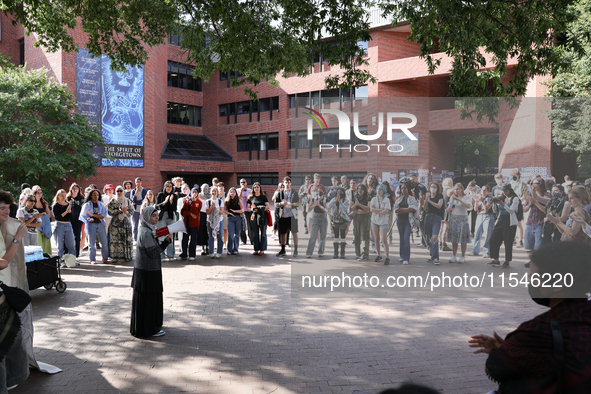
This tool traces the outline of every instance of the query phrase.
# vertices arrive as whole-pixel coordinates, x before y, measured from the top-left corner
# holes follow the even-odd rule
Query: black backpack
[[[518,222],[519,222],[523,221],[524,217],[524,213],[523,206],[521,200],[519,200],[519,203],[518,208],[516,214]],[[517,197],[512,197],[515,198],[519,198]]]

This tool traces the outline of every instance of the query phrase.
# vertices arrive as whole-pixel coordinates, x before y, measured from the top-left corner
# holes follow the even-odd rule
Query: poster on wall
[[[406,134],[402,132],[393,132],[392,137],[391,144],[394,144],[398,146],[392,147],[389,151],[389,156],[419,156],[419,140],[418,142],[419,134],[417,133],[411,133],[417,140],[410,140]]]
[[[92,57],[86,49],[80,49],[76,58],[76,73],[77,83],[76,87],[77,101],[80,113],[87,116],[92,120],[100,124],[103,137],[107,145],[96,154],[101,156],[99,165],[115,167],[144,167],[144,71],[142,67],[130,67],[125,72],[114,71],[110,69],[111,62],[105,54],[100,57]],[[110,155],[111,159],[104,158],[105,152]]]
[[[408,174],[407,170],[398,170],[398,180],[400,180],[405,177],[407,177],[407,173]]]

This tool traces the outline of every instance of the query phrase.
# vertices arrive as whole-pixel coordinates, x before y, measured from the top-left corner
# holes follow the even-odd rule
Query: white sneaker
[[[483,258],[487,259],[491,257],[490,256],[487,252],[487,254],[485,254],[484,253]]]
[[[398,261],[400,262],[403,262],[403,259],[401,258],[400,257]]]
[[[410,263],[407,261],[403,261],[402,265],[403,263],[403,265],[407,265]]]
[[[459,258],[458,263],[460,264],[464,264],[466,261],[464,256],[463,256]]]
[[[456,257],[457,256],[452,256],[449,261],[449,263],[456,263],[458,261]]]
[[[211,253],[210,256],[210,258],[215,259],[216,258],[214,253]]]
[[[193,261],[197,258],[193,257],[189,257],[188,259],[189,261]]]
[[[438,258],[434,258],[436,259],[433,259],[433,264],[436,265],[440,265],[439,259]]]

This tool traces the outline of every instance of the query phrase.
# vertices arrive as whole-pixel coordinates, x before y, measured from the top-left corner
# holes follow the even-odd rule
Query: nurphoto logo
[[[306,113],[310,118],[307,123],[307,139],[312,141],[314,121],[319,125],[321,130],[329,128],[323,114],[331,114],[336,116],[339,124],[339,129],[338,136],[340,141],[351,141],[351,122],[349,117],[345,112],[335,109],[321,109],[320,112],[308,107],[303,107],[311,113]],[[417,137],[411,133],[409,129],[417,125],[417,117],[411,113],[397,112],[387,112],[386,119],[387,141],[393,141],[393,130],[401,130],[410,140],[417,141]],[[331,144],[319,144],[319,151],[334,149],[338,152],[340,150],[345,150],[359,152],[369,152],[374,146],[379,153],[381,147],[385,146],[388,152],[402,152],[405,146],[398,144],[375,144],[361,144],[342,146]],[[378,140],[382,135],[384,130],[384,112],[379,112],[377,117],[378,123],[378,131],[374,134],[364,134],[360,132],[359,125],[359,112],[353,112],[353,131],[355,135],[359,140],[370,141]],[[410,119],[409,123],[394,123],[394,119]]]

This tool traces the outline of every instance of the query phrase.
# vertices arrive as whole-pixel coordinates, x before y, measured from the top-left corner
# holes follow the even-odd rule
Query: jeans
[[[73,221],[72,222],[72,227],[75,239],[75,251],[72,251],[68,250],[68,253],[73,254],[77,257],[79,257],[81,237],[81,233],[83,222],[79,220],[75,220]]]
[[[228,253],[238,252],[240,242],[241,224],[241,216],[228,216],[228,245],[227,247]]]
[[[483,254],[489,254],[490,250],[490,238],[491,238],[495,222],[494,216],[490,214],[479,214],[476,221],[474,243],[474,245],[472,249],[472,253],[480,254],[481,239],[484,234]]]
[[[101,246],[101,250],[102,258],[106,260],[109,256],[108,249],[108,243],[107,239],[106,228],[104,224],[100,223],[87,223],[86,228],[90,240],[88,244],[90,252],[89,253],[89,257],[90,261],[96,261],[96,245],[95,240],[98,235]]]
[[[525,231],[524,242],[524,246],[526,250],[538,250],[542,246],[542,242],[543,224],[538,225],[526,225]]]
[[[196,257],[196,253],[197,239],[199,231],[198,226],[193,227],[187,227],[187,233],[184,232],[181,245],[181,253],[180,258],[187,258],[187,254],[190,257]]]
[[[175,214],[171,215],[174,217],[170,218],[169,219],[167,211],[163,213],[163,218],[158,222],[157,227],[159,229],[168,226],[176,222]],[[161,255],[161,258],[163,259],[166,257],[173,258],[175,254],[174,237],[172,233],[171,235],[172,241]],[[158,239],[159,243],[163,241],[167,237],[165,236]]]
[[[69,222],[66,223],[56,222],[55,233],[57,239],[58,251],[58,255],[61,259],[64,253],[64,241],[70,254],[75,254],[75,241],[71,223]]]
[[[216,235],[217,241],[217,254],[222,254],[223,250],[223,219],[219,224],[219,229]],[[210,255],[216,253],[214,249],[214,241],[213,228],[212,230],[209,220],[207,223],[207,228],[209,239],[208,239]]]
[[[409,220],[402,220],[398,217],[397,224],[399,235],[399,240],[400,244],[399,249],[400,257],[404,261],[410,261],[410,239],[411,231],[412,227]]]
[[[432,242],[432,236],[438,237],[441,227],[442,218],[435,214],[427,214],[425,218],[424,225],[424,230],[425,238],[430,249],[430,255],[431,259],[439,259],[439,240]]]
[[[354,232],[355,250],[356,256],[368,258],[369,256],[370,225],[371,221],[370,214],[368,213],[366,214],[356,214],[353,219]],[[363,250],[361,244],[363,241]]]
[[[252,228],[253,232],[253,245],[255,251],[263,251],[267,250],[267,233],[266,235],[267,228],[267,224],[266,213],[263,212],[263,215],[259,215],[255,213],[252,213],[249,223]]]
[[[315,243],[319,235],[318,248],[318,255],[324,254],[326,234],[328,225],[327,216],[326,214],[319,214],[313,213],[312,223],[312,227],[310,231],[310,236],[307,248],[306,255],[312,255],[314,250]]]

